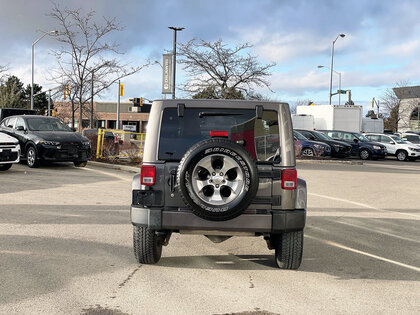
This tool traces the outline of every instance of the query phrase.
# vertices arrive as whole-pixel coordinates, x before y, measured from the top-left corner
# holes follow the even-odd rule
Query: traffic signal
[[[120,84],[120,96],[124,96],[124,84]]]
[[[69,96],[70,92],[70,88],[69,85],[66,85],[64,89],[64,100],[66,100],[66,97]]]
[[[143,105],[143,98],[141,97],[139,98],[133,98],[132,101],[133,99],[133,104],[134,106],[138,106],[142,107]]]

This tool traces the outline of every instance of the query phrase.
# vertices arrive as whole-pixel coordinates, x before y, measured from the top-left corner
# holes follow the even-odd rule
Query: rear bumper
[[[306,219],[306,210],[303,209],[295,210],[271,211],[271,213],[265,214],[243,214],[233,219],[225,221],[211,221],[205,220],[188,211],[172,211],[137,207],[131,206],[131,220],[133,225],[146,226],[155,230],[179,230],[222,231],[240,232],[273,233],[285,231],[304,229]]]

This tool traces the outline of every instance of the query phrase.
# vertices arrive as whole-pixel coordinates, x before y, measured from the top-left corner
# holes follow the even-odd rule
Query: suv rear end
[[[276,263],[282,269],[297,269],[301,262],[306,211],[306,183],[296,175],[292,125],[288,104],[269,102],[215,100],[162,100],[153,103],[149,120],[141,172],[133,178],[131,217],[134,228],[134,249],[136,257],[140,263],[156,263],[160,258],[162,245],[168,245],[171,232],[203,234],[216,243],[235,235],[264,236],[270,249],[276,249]],[[285,252],[283,247],[295,246],[294,250]]]

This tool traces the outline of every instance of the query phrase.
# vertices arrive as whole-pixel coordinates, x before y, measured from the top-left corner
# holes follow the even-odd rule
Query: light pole
[[[333,70],[333,72],[339,75],[339,87],[338,91],[339,99],[339,105],[341,105],[341,72],[340,72]],[[330,69],[330,68],[326,66],[318,65],[318,68],[325,68]]]
[[[33,93],[34,79],[34,48],[35,44],[41,40],[41,39],[47,35],[58,35],[58,31],[56,30],[51,30],[53,31],[46,32],[40,37],[32,43],[32,61],[31,72],[32,76],[31,87],[31,110],[35,109],[34,108],[34,97]]]
[[[332,81],[333,65],[334,47],[335,42],[336,42],[339,37],[345,37],[345,34],[341,33],[342,34],[337,35],[336,39],[332,42],[331,53],[331,59],[330,76],[330,82],[329,99],[329,105],[331,105],[332,91]]]
[[[181,27],[167,27],[175,32],[172,33],[174,34],[173,39],[173,76],[172,95],[172,99],[175,99],[175,88],[176,70],[176,41],[177,31],[181,31],[185,28]]]

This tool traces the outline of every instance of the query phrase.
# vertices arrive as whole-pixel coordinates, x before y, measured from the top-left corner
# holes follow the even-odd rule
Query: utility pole
[[[93,105],[94,81],[94,70],[91,71],[92,76],[91,81],[92,79],[91,86],[91,100],[90,105],[91,109],[90,122],[90,127],[91,129],[94,128],[93,109]]]
[[[181,31],[185,28],[181,27],[168,27],[168,28],[173,30],[173,70],[172,95],[172,99],[175,99],[175,95],[176,69],[176,45],[177,35],[177,31]]]
[[[121,84],[119,79],[118,84],[118,94],[117,111],[117,116],[116,129],[119,130],[120,128],[120,100],[121,88]]]
[[[48,102],[48,112],[47,116],[51,116],[51,89],[49,89]]]

